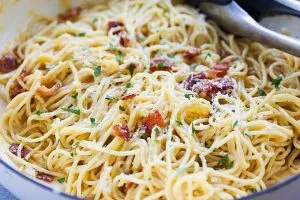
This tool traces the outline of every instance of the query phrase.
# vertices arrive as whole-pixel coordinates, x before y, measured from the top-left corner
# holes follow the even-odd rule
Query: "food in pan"
[[[1,115],[1,135],[9,144],[7,154],[22,169],[34,169],[36,178],[48,182],[58,182],[66,192],[79,197],[98,199],[229,199],[238,198],[263,189],[299,171],[300,135],[300,59],[252,41],[222,32],[216,25],[192,8],[184,5],[173,5],[169,0],[161,1],[132,0],[128,1],[111,1],[85,8],[76,7],[60,14],[55,18],[44,17],[36,18],[26,38],[18,41],[16,47],[3,53],[0,59],[0,81],[3,86],[1,96],[7,103],[6,109]]]

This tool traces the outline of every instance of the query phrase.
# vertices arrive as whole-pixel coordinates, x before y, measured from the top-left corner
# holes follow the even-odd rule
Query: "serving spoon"
[[[300,17],[300,3],[296,2],[293,0],[238,0],[231,0],[188,0],[187,3],[195,7],[199,6],[200,10],[214,20],[220,26],[225,30],[236,35],[243,36],[255,41],[263,43],[269,46],[283,51],[298,57],[300,57],[300,40],[275,32],[264,27],[256,21],[263,17],[278,14],[288,14]]]

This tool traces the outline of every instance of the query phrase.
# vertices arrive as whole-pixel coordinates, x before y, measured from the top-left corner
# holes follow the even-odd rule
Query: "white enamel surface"
[[[65,0],[0,0],[0,52],[4,49],[7,44],[11,43],[16,36],[25,29],[32,16],[36,13],[46,15],[53,16],[59,12],[66,9],[65,6],[72,2]],[[55,192],[45,189],[35,184],[2,165],[0,163],[0,183],[4,186],[19,198],[23,200],[41,199],[45,200],[68,199],[70,198],[59,196],[57,189],[54,189]],[[300,38],[300,19],[289,17],[273,17],[262,20],[262,24],[274,30],[281,32],[283,28],[287,29],[293,36]],[[289,200],[300,199],[297,196],[300,185],[300,180],[298,180],[274,192],[268,193],[256,199],[263,200]],[[12,166],[14,165],[5,154],[3,150],[7,149],[7,145],[1,137],[0,140],[0,158]],[[72,6],[78,5],[82,3],[96,2],[92,0],[74,0]],[[5,106],[0,99],[0,112],[1,114]]]

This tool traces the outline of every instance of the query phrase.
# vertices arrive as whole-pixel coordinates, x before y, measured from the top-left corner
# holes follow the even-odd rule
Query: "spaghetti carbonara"
[[[10,145],[6,153],[23,171],[27,168],[34,169],[36,178],[46,181],[61,184],[65,192],[81,197],[100,199],[234,199],[264,189],[285,177],[299,172],[300,134],[300,59],[252,41],[222,32],[214,23],[208,21],[194,9],[183,5],[174,5],[168,0],[137,0],[117,1],[113,0],[83,8],[77,7],[60,14],[55,18],[45,17],[36,18],[26,35],[13,50],[3,53],[0,60],[0,80],[2,87],[1,97],[7,101],[7,106],[1,118],[1,135]]]

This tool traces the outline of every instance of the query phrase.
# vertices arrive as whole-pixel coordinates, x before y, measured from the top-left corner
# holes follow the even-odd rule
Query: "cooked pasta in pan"
[[[81,197],[99,199],[234,199],[264,189],[286,177],[299,172],[300,134],[300,59],[249,40],[225,33],[193,8],[182,5],[174,5],[168,0],[155,1],[139,0],[117,1],[113,0],[83,8],[77,7],[60,14],[56,18],[46,17],[36,18],[23,38],[14,49],[6,51],[0,58],[0,81],[3,87],[1,96],[7,103],[6,109],[1,115],[1,135],[10,144],[6,154],[23,170],[29,168],[34,169],[36,178],[49,182],[58,182],[65,192]]]

